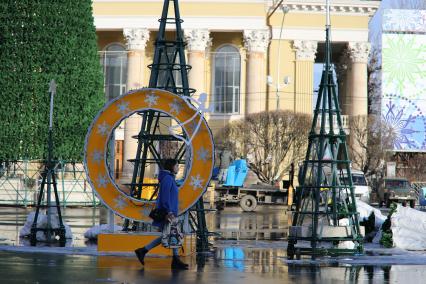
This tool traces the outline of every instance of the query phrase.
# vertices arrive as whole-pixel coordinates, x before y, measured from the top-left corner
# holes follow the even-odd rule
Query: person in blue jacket
[[[168,214],[163,222],[153,222],[152,224],[158,227],[162,230],[166,222],[178,216],[178,206],[179,202],[178,197],[178,188],[175,180],[175,176],[178,171],[178,162],[174,159],[166,159],[163,165],[163,169],[160,172],[158,178],[160,187],[156,203],[156,208],[167,210]],[[161,244],[161,236],[144,247],[136,249],[135,252],[142,265],[144,265],[144,258],[148,251]],[[171,269],[180,269],[184,270],[188,269],[188,265],[184,263],[179,259],[178,252],[178,248],[173,248],[173,259],[171,265]]]

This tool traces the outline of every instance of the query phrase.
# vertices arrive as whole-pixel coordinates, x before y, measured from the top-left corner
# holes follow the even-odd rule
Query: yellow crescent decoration
[[[152,221],[148,216],[155,205],[155,201],[138,200],[122,192],[112,178],[107,165],[107,148],[112,132],[120,123],[124,119],[137,112],[150,109],[162,112],[169,115],[180,123],[185,122],[195,115],[196,110],[189,106],[182,97],[164,90],[144,88],[123,95],[107,103],[94,119],[86,137],[84,162],[87,178],[98,197],[103,203],[117,214],[128,219],[146,222]],[[194,119],[196,123],[189,123],[182,126],[188,137],[192,136],[198,122],[202,119],[199,129],[195,134],[190,145],[191,163],[183,184],[179,187],[179,214],[183,213],[193,205],[205,191],[210,180],[214,164],[214,146],[212,134],[205,120],[199,115]]]

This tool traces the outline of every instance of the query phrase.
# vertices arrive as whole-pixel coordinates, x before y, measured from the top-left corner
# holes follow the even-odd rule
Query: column
[[[189,84],[190,88],[196,89],[196,94],[204,93],[208,93],[206,89],[206,84],[205,80],[206,74],[205,65],[206,53],[206,49],[211,43],[210,32],[206,29],[197,29],[189,30],[185,29],[184,32],[185,39],[187,43],[188,59],[188,64],[192,66],[191,70],[189,72],[188,76]]]
[[[295,91],[293,105],[294,103],[294,111],[307,114],[312,115],[313,105],[313,92],[314,88],[313,83],[314,67],[314,63],[316,55],[317,49],[317,41],[301,40],[295,40],[293,43],[293,47],[295,51],[296,60],[295,65]]]
[[[370,44],[366,42],[350,42],[348,43],[349,67],[350,71],[346,78],[348,78],[349,96],[350,105],[348,106],[349,122],[349,147],[352,154],[352,163],[354,167],[359,169],[362,165],[362,161],[365,157],[366,153],[365,149],[360,145],[366,145],[368,137],[358,133],[367,128],[368,102],[367,69],[367,64],[370,48]],[[358,130],[354,131],[357,126]]]
[[[338,63],[335,64],[335,68],[336,72],[338,89],[338,97],[341,114],[346,114],[348,113],[347,106],[348,108],[349,104],[347,101],[346,91],[348,68],[348,63],[345,54],[343,54],[340,59]]]
[[[247,50],[247,60],[246,83],[245,109],[245,113],[248,114],[261,112],[266,110],[267,99],[266,92],[266,71],[265,56],[270,38],[269,30],[245,30],[243,34],[245,47]]]
[[[144,84],[144,71],[146,68],[144,60],[145,56],[145,51],[146,45],[149,39],[149,29],[138,28],[136,29],[124,29],[123,32],[127,42],[128,58],[128,70],[127,76],[128,80],[127,85],[127,91],[134,89],[141,88]],[[137,140],[131,137],[139,133],[141,125],[141,117],[135,114],[125,120],[124,133],[123,158],[123,177],[126,178],[131,177],[133,172],[133,164],[127,161],[130,159],[134,159],[136,157],[137,147]]]
[[[370,49],[370,44],[367,42],[348,42],[348,49],[350,60],[350,73],[348,79],[349,79],[350,97],[350,103],[349,110],[348,114],[352,116],[363,115],[368,115],[368,102],[367,69],[367,65],[368,57]]]

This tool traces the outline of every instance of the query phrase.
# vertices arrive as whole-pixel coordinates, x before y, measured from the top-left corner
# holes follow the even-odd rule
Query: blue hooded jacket
[[[160,186],[158,197],[156,203],[156,207],[160,209],[165,209],[169,212],[172,212],[176,216],[178,216],[178,188],[175,180],[175,176],[169,171],[165,170],[161,170],[158,177],[159,182]],[[162,226],[163,223],[152,222],[154,226]]]

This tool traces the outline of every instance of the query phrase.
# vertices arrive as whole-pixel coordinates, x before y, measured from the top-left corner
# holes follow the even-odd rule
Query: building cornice
[[[331,13],[336,14],[348,14],[367,15],[372,16],[376,11],[380,5],[381,1],[372,1],[350,0],[341,0],[339,1],[332,1],[330,7]],[[290,0],[288,1],[284,1],[283,5],[287,6],[290,10],[289,12],[306,13],[319,13],[324,14],[326,9],[325,0]],[[270,6],[272,6],[274,1],[276,5],[277,0],[273,1],[270,1]],[[280,8],[276,11],[279,12]]]
[[[250,17],[243,16],[225,17],[202,17],[204,16],[196,17],[190,16],[185,18],[182,24],[182,29],[207,29],[210,31],[242,31],[246,29],[255,29],[266,28],[264,17],[256,17],[258,16]],[[158,20],[158,16],[98,16],[94,15],[94,23],[97,30],[121,30],[124,28],[138,28],[142,27],[153,31],[157,31],[159,25]]]
[[[324,28],[314,27],[286,27],[281,34],[279,27],[272,30],[272,40],[279,40],[281,35],[281,40],[313,40],[321,42],[324,41],[325,31],[324,33]],[[368,29],[331,28],[331,37],[333,41],[341,42],[358,41],[368,41]]]
[[[250,3],[261,4],[265,3],[265,0],[181,0],[178,2],[183,3],[187,2],[189,3],[193,2],[208,3]],[[157,3],[161,1],[157,0],[127,0],[123,1],[117,0],[94,0],[91,2],[96,3],[115,3],[124,2],[139,3]]]

